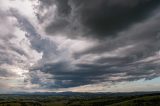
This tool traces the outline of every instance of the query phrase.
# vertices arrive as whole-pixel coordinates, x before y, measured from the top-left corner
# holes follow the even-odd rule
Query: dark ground
[[[0,97],[0,106],[160,106],[160,93],[158,92],[142,92],[124,93],[80,93],[68,92],[64,92],[62,93],[32,93],[28,94],[26,93],[10,94],[1,94]]]

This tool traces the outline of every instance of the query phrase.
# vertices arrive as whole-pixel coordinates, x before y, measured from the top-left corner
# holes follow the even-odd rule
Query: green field
[[[126,95],[128,96],[116,95],[112,96],[112,95],[107,96],[105,95],[99,96],[101,95],[90,97],[92,96],[74,96],[62,96],[44,95],[0,95],[0,106],[160,106],[160,95],[156,94],[155,95],[151,94],[153,95],[137,95],[139,96],[133,95]]]

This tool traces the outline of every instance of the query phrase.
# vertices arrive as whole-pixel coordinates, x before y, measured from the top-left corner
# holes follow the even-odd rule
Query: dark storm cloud
[[[61,32],[69,33],[68,35],[74,36],[79,35],[87,37],[88,36],[104,37],[113,35],[114,36],[118,32],[132,26],[134,24],[148,18],[148,17],[154,9],[158,6],[159,6],[160,1],[158,0],[107,0],[55,0],[55,3],[57,7],[57,9],[55,17],[51,22],[46,28],[46,30],[49,34],[53,34]],[[47,0],[43,5],[51,0]]]
[[[104,66],[93,64],[77,64],[77,67],[79,67],[79,69],[75,69],[73,70],[65,68],[67,67],[67,63],[61,62],[62,63],[52,64],[46,64],[43,66],[38,68],[43,72],[48,73],[54,75],[53,78],[53,79],[55,82],[55,84],[49,85],[48,86],[48,87],[59,88],[65,88],[77,86],[89,84],[102,81],[105,80],[101,77],[98,77],[107,73],[109,74],[104,77],[106,77],[110,74],[108,73],[116,73],[118,72],[113,72],[113,70],[109,70],[109,68],[108,66]],[[105,69],[108,68],[108,70]],[[35,82],[35,80],[32,81]]]
[[[39,1],[48,6],[52,5],[55,1],[56,0],[39,0]]]
[[[37,64],[30,68],[30,79],[33,84],[38,84],[46,88],[65,88],[78,86],[90,84],[94,84],[104,82],[111,82],[132,81],[142,79],[152,79],[160,76],[158,60],[153,58],[160,56],[156,54],[158,53],[160,48],[160,37],[159,32],[160,22],[159,17],[160,17],[158,8],[159,4],[159,0],[90,0],[40,0],[43,6],[51,6],[56,5],[57,7],[54,18],[48,21],[49,17],[42,18],[51,24],[47,24],[46,31],[51,35],[58,33],[66,33],[64,34],[70,37],[82,35],[87,41],[87,37],[93,37],[92,41],[97,43],[90,48],[80,52],[75,52],[69,56],[62,51],[59,51],[57,45],[49,39],[42,39],[40,35],[36,31],[32,24],[25,18],[21,16],[16,14],[16,16],[21,24],[20,27],[27,32],[26,37],[30,40],[32,48],[38,51],[43,53],[42,58]],[[148,61],[148,57],[149,58],[153,59],[152,61]],[[47,16],[52,15],[50,11]],[[107,37],[111,35],[115,37]]]
[[[138,63],[132,64],[124,59],[124,58],[118,61],[120,62],[117,62],[117,58],[115,58],[116,63],[112,62],[115,60],[113,59],[110,61],[109,62],[113,64],[111,65],[102,65],[98,63],[90,64],[77,64],[78,69],[70,70],[66,68],[67,64],[67,63],[62,62],[54,64],[45,64],[44,66],[37,68],[41,71],[55,76],[49,78],[51,79],[55,82],[53,83],[45,84],[45,87],[48,88],[64,88],[73,87],[90,84],[95,84],[103,82],[110,82],[115,83],[113,82],[129,81],[133,81],[141,79],[147,79],[145,80],[152,79],[159,76],[160,75],[159,70],[159,66],[156,65],[151,63],[147,63],[143,62],[144,63]],[[39,82],[33,76],[32,83],[39,83],[43,86],[44,86],[44,82],[41,83]],[[112,77],[122,77],[119,79],[115,79],[117,80],[112,79]],[[34,70],[35,69],[31,70],[34,71]]]

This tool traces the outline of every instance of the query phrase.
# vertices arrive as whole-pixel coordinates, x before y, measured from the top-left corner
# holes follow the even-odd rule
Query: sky
[[[159,91],[160,87],[160,26],[160,0],[0,0],[0,93],[31,92],[63,92],[67,91],[78,92],[124,92],[147,91]]]

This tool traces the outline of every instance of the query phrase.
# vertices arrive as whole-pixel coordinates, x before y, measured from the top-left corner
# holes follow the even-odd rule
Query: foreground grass
[[[47,96],[29,95],[31,96],[21,95],[16,96],[14,95],[0,95],[0,106],[160,106],[160,95],[151,95],[131,96],[109,96],[91,97],[85,97],[73,96],[69,97],[57,96]]]

